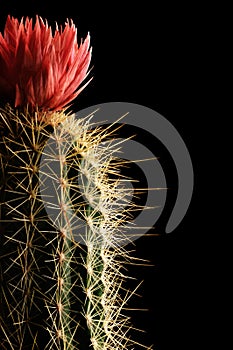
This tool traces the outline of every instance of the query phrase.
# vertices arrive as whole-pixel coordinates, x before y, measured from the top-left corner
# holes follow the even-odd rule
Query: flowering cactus
[[[117,150],[109,142],[102,144],[103,139],[108,140],[108,131],[94,126],[89,118],[76,120],[73,114],[65,112],[71,102],[89,82],[82,84],[88,75],[91,58],[90,35],[78,46],[76,29],[72,21],[67,22],[64,29],[56,29],[54,35],[49,25],[37,16],[34,26],[32,19],[18,20],[8,15],[4,32],[0,37],[0,97],[2,105],[0,112],[0,173],[0,283],[0,349],[50,349],[69,350],[90,348],[94,350],[134,349],[136,343],[128,334],[131,328],[129,317],[124,315],[124,308],[131,294],[124,285],[126,277],[122,273],[123,262],[131,259],[121,242],[123,234],[120,230],[120,225],[128,220],[128,213],[124,209],[129,200],[118,176],[122,161],[117,160]],[[80,229],[75,220],[78,216],[84,221],[83,246],[76,241],[75,232]],[[47,178],[51,179],[54,195],[45,186]],[[47,214],[46,206],[53,211],[53,219]],[[46,147],[48,140],[52,140],[53,148]]]

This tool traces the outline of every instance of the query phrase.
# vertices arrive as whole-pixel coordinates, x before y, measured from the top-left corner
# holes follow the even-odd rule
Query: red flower
[[[57,111],[62,109],[74,99],[83,89],[89,82],[80,88],[80,85],[87,76],[91,58],[90,41],[89,34],[86,39],[78,46],[77,37],[77,30],[72,20],[66,23],[64,29],[56,27],[54,35],[50,26],[37,15],[35,23],[33,27],[33,20],[26,17],[25,22],[23,17],[20,22],[14,18],[8,15],[3,36],[0,32],[0,98],[6,98],[8,102],[13,102],[15,107],[24,106],[29,106],[34,109],[38,108],[43,111]]]

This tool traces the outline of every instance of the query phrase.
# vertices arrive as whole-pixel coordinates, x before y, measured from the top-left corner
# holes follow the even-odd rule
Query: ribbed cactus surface
[[[136,341],[130,338],[131,322],[124,310],[132,293],[127,288],[127,278],[124,274],[124,263],[132,260],[126,248],[123,225],[129,218],[129,212],[125,209],[129,202],[128,191],[120,176],[122,161],[117,156],[118,148],[108,138],[108,131],[92,125],[91,118],[77,119],[72,115],[65,116],[62,112],[53,114],[47,124],[41,115],[19,112],[8,107],[0,113],[1,149],[1,218],[0,252],[1,280],[0,344],[2,349],[51,349],[68,350],[89,348],[94,350],[135,349]]]

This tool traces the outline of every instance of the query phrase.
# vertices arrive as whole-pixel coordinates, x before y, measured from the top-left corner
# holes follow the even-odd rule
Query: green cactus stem
[[[91,121],[91,115],[84,119],[76,119],[74,115],[66,115],[60,112],[49,116],[48,123],[41,115],[19,112],[8,107],[0,112],[1,151],[0,156],[1,174],[0,201],[1,207],[0,226],[0,300],[1,304],[0,319],[0,348],[6,350],[55,350],[80,350],[89,348],[95,350],[134,350],[136,345],[149,349],[131,338],[131,319],[125,311],[128,307],[128,302],[138,287],[131,291],[127,287],[128,276],[124,274],[125,264],[134,261],[127,250],[123,224],[128,223],[130,215],[128,190],[120,176],[122,161],[118,157],[119,147],[114,145],[109,138],[109,130],[95,126]]]

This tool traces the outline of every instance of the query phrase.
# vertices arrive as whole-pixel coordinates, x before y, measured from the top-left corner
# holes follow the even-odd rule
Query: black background
[[[138,267],[130,270],[139,281],[144,280],[140,290],[141,298],[133,298],[131,306],[149,310],[133,312],[133,321],[137,327],[144,329],[145,333],[138,335],[138,339],[147,345],[154,344],[153,350],[200,349],[203,320],[202,311],[199,303],[202,295],[202,280],[200,276],[200,258],[202,243],[200,223],[198,223],[198,197],[197,192],[199,171],[197,139],[199,132],[197,119],[200,113],[200,107],[203,97],[203,82],[200,77],[204,62],[203,54],[206,43],[206,34],[203,30],[204,12],[201,6],[172,5],[168,2],[154,2],[153,7],[149,1],[134,3],[117,1],[107,2],[107,6],[100,3],[94,5],[89,2],[71,1],[66,0],[61,2],[43,1],[7,1],[1,2],[0,22],[2,32],[7,14],[17,17],[41,15],[53,26],[55,22],[62,24],[71,17],[78,28],[78,36],[83,37],[90,32],[93,51],[92,64],[93,68],[91,73],[94,78],[87,88],[78,96],[73,107],[76,111],[95,104],[115,101],[137,103],[151,108],[160,113],[171,122],[181,135],[190,153],[194,165],[195,182],[193,198],[188,211],[180,225],[170,235],[164,235],[160,227],[155,227],[160,236],[142,237],[135,242],[136,256],[151,261],[152,267]],[[169,185],[176,190],[177,178]],[[157,152],[155,148],[153,153],[158,156]]]

